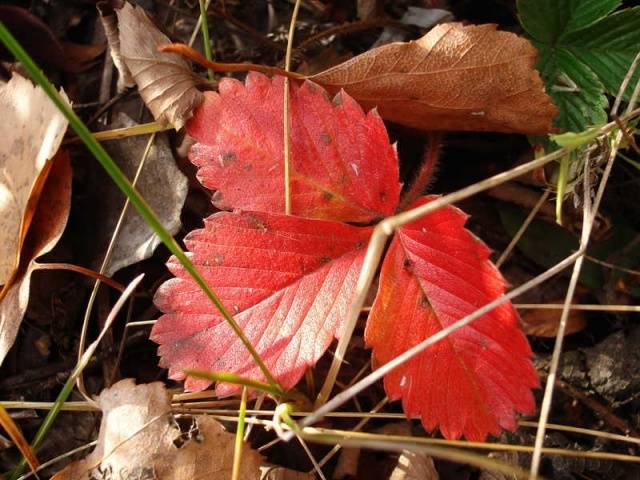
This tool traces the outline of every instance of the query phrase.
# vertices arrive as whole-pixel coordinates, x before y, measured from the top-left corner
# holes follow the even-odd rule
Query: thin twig
[[[289,78],[285,77],[284,81],[283,96],[283,131],[284,153],[284,181],[285,203],[285,215],[291,215],[291,201],[290,166],[291,160],[289,130],[290,126],[289,87]],[[296,21],[300,6],[301,0],[296,0],[289,27],[287,43],[287,48],[285,58],[285,71],[289,73],[291,65],[291,57]]]
[[[108,245],[98,274],[103,276],[110,263],[117,241],[120,232],[124,224],[124,221],[129,208],[130,203],[129,198],[126,198],[110,240]],[[82,356],[86,342],[89,323],[94,303],[96,299],[101,282],[99,277],[94,283],[85,311],[79,339],[78,358]],[[156,137],[156,133],[152,133],[149,137],[133,179],[131,184],[135,187],[137,184]],[[94,402],[86,389],[84,382],[84,377],[81,373],[77,380],[77,386],[80,393],[88,402]]]
[[[618,271],[626,273],[631,275],[640,276],[640,271],[626,268],[604,261],[598,259],[589,255],[585,255],[585,259],[593,263]]]
[[[640,312],[640,306],[632,305],[609,305],[587,304],[571,304],[568,309],[575,311],[590,311],[613,312]],[[514,304],[514,307],[518,309],[545,309],[560,310],[564,309],[564,304],[557,303],[559,304]]]
[[[318,462],[320,467],[324,466],[342,447],[340,444],[337,444]],[[352,429],[352,431],[359,431],[374,417],[370,416],[366,416],[359,421]],[[376,413],[388,403],[388,397],[385,396],[380,402],[374,406],[370,413]],[[312,474],[312,471],[308,472]]]
[[[495,263],[496,267],[500,268],[501,266],[511,253],[519,241],[526,231],[528,227],[544,204],[548,198],[551,191],[547,189],[540,198],[514,236],[506,248]]]
[[[33,270],[61,270],[72,271],[97,280],[95,282],[102,282],[111,287],[121,292],[125,290],[126,287],[120,283],[103,274],[87,268],[76,265],[65,263],[39,263],[35,262],[33,266]]]

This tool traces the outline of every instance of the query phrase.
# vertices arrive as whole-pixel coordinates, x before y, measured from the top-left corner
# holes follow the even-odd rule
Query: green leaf
[[[553,44],[563,33],[586,27],[609,14],[621,5],[621,0],[518,0],[518,9],[520,22],[530,36],[541,42]]]
[[[594,71],[605,87],[605,92],[615,96],[634,58],[640,50],[640,7],[635,7],[617,12],[612,15],[601,20],[587,28],[567,33],[559,40],[562,46],[573,53],[576,58]],[[633,76],[632,87],[640,77],[640,70]],[[631,93],[632,88],[628,88],[625,96],[627,100]]]
[[[608,104],[606,94],[615,96],[635,56],[640,50],[640,7],[615,11],[621,4],[621,0],[517,0],[520,23],[531,37],[540,54],[538,66],[547,89],[560,109],[560,113],[555,124],[566,131],[578,132],[606,121]],[[634,77],[634,82],[640,78],[640,71]],[[631,92],[630,87],[625,95],[627,99]]]

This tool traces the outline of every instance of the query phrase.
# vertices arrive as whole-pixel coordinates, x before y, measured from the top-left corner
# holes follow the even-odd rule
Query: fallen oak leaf
[[[538,386],[538,378],[531,362],[531,350],[518,325],[518,315],[510,303],[503,303],[464,328],[457,331],[384,377],[385,390],[391,400],[401,400],[407,417],[420,416],[424,427],[430,431],[437,427],[446,438],[453,439],[463,436],[470,440],[483,440],[489,434],[497,435],[501,429],[513,430],[516,426],[515,412],[531,413],[535,405],[531,389]],[[488,259],[490,249],[464,228],[467,216],[455,207],[448,206],[402,228],[396,233],[382,266],[378,292],[370,313],[365,332],[365,343],[373,349],[373,362],[381,365],[498,297],[504,293],[505,281]],[[425,197],[417,203],[424,204],[435,197]]]
[[[345,94],[339,94],[331,101],[323,89],[311,82],[290,86],[291,213],[298,216],[364,223],[392,214],[397,207],[400,189],[396,148],[390,144],[384,124],[375,111],[365,114],[355,101]],[[206,92],[204,102],[187,124],[187,133],[198,142],[190,150],[189,159],[199,167],[198,178],[206,188],[217,189],[212,202],[219,208],[238,208],[257,211],[284,212],[283,121],[283,77],[268,78],[260,73],[250,72],[244,85],[236,80],[225,78],[219,82],[219,93]]]
[[[10,80],[0,86],[0,113],[6,120],[0,126],[0,136],[3,140],[0,149],[0,284],[6,288],[20,261],[20,252],[45,180],[51,166],[50,160],[57,151],[67,127],[67,122],[42,89],[18,74],[14,74]]]
[[[53,480],[75,480],[81,478],[97,478],[105,473],[116,478],[138,478],[184,480],[199,478],[230,478],[234,453],[235,435],[225,431],[220,423],[205,415],[189,416],[191,423],[189,431],[183,433],[171,413],[171,395],[160,382],[138,385],[130,378],[117,383],[100,394],[98,401],[103,414],[97,446],[93,452],[84,459],[70,465],[55,475]],[[259,480],[260,454],[244,444],[239,479]]]
[[[236,320],[278,382],[285,388],[292,388],[303,375],[306,368],[316,362],[339,333],[355,291],[355,285],[372,229],[352,226],[335,222],[256,212],[220,212],[206,219],[204,229],[193,231],[184,239],[192,260],[224,304],[229,306]],[[164,314],[155,322],[150,338],[159,344],[160,365],[169,369],[169,377],[178,380],[185,379],[184,370],[225,371],[263,381],[263,377],[243,345],[220,315],[211,309],[199,287],[193,282],[180,264],[173,257],[167,265],[177,278],[166,281],[156,292],[154,303]],[[192,391],[205,389],[212,382],[187,376],[184,389]],[[238,385],[217,384],[216,394],[229,395],[239,391]]]
[[[377,107],[384,119],[420,130],[471,130],[542,134],[553,130],[552,121],[558,111],[547,94],[535,66],[537,52],[530,42],[511,33],[497,30],[495,24],[475,25],[451,23],[438,25],[418,40],[404,43],[395,43],[376,48],[309,78],[333,92],[343,89],[365,108]]]
[[[0,301],[0,365],[14,342],[29,301],[31,276],[37,265],[36,258],[52,249],[57,243],[65,228],[69,213],[71,197],[71,169],[68,156],[65,152],[60,152],[55,157],[48,177],[39,200],[39,204],[26,237],[19,267],[10,286],[6,286],[3,291],[4,295]]]
[[[163,125],[171,123],[178,131],[192,114],[193,110],[203,102],[203,94],[196,87],[206,85],[206,81],[192,72],[187,61],[178,55],[159,52],[158,46],[169,43],[169,38],[159,31],[141,7],[125,2],[121,9],[116,9],[118,24],[121,56],[137,85],[140,95],[156,120]]]

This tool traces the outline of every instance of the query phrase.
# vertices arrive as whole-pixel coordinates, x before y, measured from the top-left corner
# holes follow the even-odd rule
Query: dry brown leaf
[[[98,400],[103,416],[97,445],[94,451],[84,459],[72,464],[54,476],[54,480],[76,480],[82,478],[151,478],[158,480],[181,480],[230,478],[234,453],[235,435],[225,431],[219,423],[205,415],[192,416],[194,422],[188,433],[181,432],[171,413],[171,396],[162,383],[156,382],[149,384],[136,385],[132,379],[126,379],[103,391]],[[244,480],[259,479],[260,455],[245,444],[243,449],[240,476]]]
[[[432,458],[424,453],[404,450],[398,459],[398,463],[391,474],[388,480],[439,480],[439,475],[436,469]]]
[[[558,309],[532,309],[521,314],[521,324],[525,334],[533,336],[553,338],[557,336],[556,335],[560,321],[562,310]],[[570,335],[582,331],[586,326],[586,320],[583,311],[577,310],[571,310],[568,317],[565,335]],[[562,303],[560,301],[549,303]]]
[[[40,87],[35,86],[28,80],[15,73],[10,81],[0,86],[0,115],[4,120],[0,125],[0,215],[0,285],[7,285],[18,267],[23,241],[33,215],[33,211],[50,166],[50,160],[57,151],[67,127],[67,121]]]
[[[262,475],[260,480],[315,480],[316,476],[312,474],[293,470],[282,467],[268,467],[262,466],[261,469]]]
[[[0,301],[0,365],[14,342],[25,311],[28,306],[31,275],[37,265],[35,258],[51,250],[56,244],[63,232],[66,225],[70,206],[71,194],[71,169],[68,156],[65,152],[59,152],[54,159],[47,179],[42,190],[37,208],[24,242],[19,266],[11,282],[3,291],[4,295]]]
[[[163,124],[170,123],[179,130],[192,115],[193,110],[201,104],[204,98],[202,93],[197,89],[197,85],[206,83],[203,79],[193,74],[187,61],[179,55],[158,52],[158,46],[171,43],[168,37],[158,30],[142,8],[125,2],[122,8],[117,10],[121,54],[138,87],[139,93],[156,120]]]
[[[374,49],[310,78],[334,93],[343,88],[366,109],[377,107],[385,119],[419,130],[466,130],[511,132],[540,134],[552,131],[552,121],[557,112],[535,68],[537,52],[530,42],[509,32],[497,31],[494,24],[467,26],[456,23],[438,25],[418,40],[405,43],[394,43]]]
[[[117,85],[117,91],[121,92],[135,85],[135,82],[121,55],[118,21],[115,9],[123,7],[124,0],[107,0],[98,2],[96,5],[100,15],[100,20],[103,27],[108,44],[111,57],[114,65],[119,75]]]
[[[176,234],[181,226],[180,216],[188,191],[188,181],[186,177],[176,165],[167,135],[159,133],[150,149],[136,185],[137,189],[146,200],[165,228],[172,234]],[[121,213],[126,198],[101,169],[96,169],[85,176],[85,183],[90,190],[85,199],[92,209],[83,222],[83,230],[92,237],[92,241],[81,247],[81,257],[86,265],[95,270],[99,270],[106,250],[108,246]],[[117,270],[150,257],[161,242],[153,230],[134,209],[129,208],[121,226],[116,242],[111,253],[110,261],[104,273],[111,277]],[[104,147],[128,178],[133,179],[141,161],[149,139],[142,136],[135,136],[121,139],[116,142],[105,142]],[[112,129],[135,126],[135,122],[122,112],[117,112],[108,127]]]

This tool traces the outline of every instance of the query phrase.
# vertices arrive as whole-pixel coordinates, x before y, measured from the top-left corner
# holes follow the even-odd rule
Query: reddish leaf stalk
[[[410,187],[404,194],[396,211],[401,212],[405,210],[417,200],[425,191],[433,179],[439,156],[442,134],[438,132],[430,132],[428,135],[427,144],[421,165],[417,175]]]
[[[168,53],[175,53],[183,56],[199,64],[205,68],[222,73],[239,72],[256,71],[268,75],[279,75],[296,80],[302,80],[306,78],[305,76],[297,73],[283,70],[276,67],[272,67],[249,63],[226,63],[210,61],[193,48],[181,43],[176,43],[158,47],[158,51]]]
[[[113,288],[122,292],[125,290],[125,286],[114,280],[109,277],[87,268],[71,264],[63,263],[47,263],[43,264],[37,263],[35,265],[34,270],[63,270],[72,271],[100,281]]]

